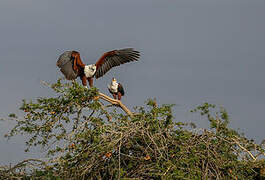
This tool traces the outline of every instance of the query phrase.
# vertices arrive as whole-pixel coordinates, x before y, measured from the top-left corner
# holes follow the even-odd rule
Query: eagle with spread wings
[[[87,87],[87,81],[89,81],[89,86],[92,87],[93,85],[93,80],[94,76],[97,79],[101,77],[105,74],[112,68],[128,62],[138,61],[140,56],[140,53],[132,48],[124,48],[126,49],[115,50],[104,53],[98,60],[95,64],[85,65],[82,61],[80,55],[80,53],[76,51],[66,51],[60,55],[56,64],[60,69],[60,70],[64,75],[67,80],[73,80],[77,78],[78,76],[81,79],[83,86]]]

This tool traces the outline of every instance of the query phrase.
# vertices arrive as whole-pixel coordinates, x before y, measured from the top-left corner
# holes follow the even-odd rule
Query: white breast
[[[109,87],[109,90],[113,93],[117,93],[118,91],[118,83],[116,82],[112,82]]]
[[[94,73],[95,75],[96,70],[96,66],[93,64],[89,65],[86,65],[84,69],[85,76],[88,77],[93,77]]]

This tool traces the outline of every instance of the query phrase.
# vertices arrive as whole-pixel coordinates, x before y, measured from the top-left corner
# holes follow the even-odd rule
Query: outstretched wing
[[[95,63],[97,71],[96,69],[95,77],[98,78],[102,76],[107,72],[113,67],[118,66],[122,64],[127,63],[133,61],[138,61],[139,57],[140,57],[140,53],[131,48],[125,48],[127,49],[115,50],[104,53],[100,59]]]
[[[56,64],[60,69],[60,70],[63,74],[67,80],[71,80],[76,79],[77,75],[74,71],[73,69],[72,52],[73,51],[65,51],[64,53],[60,55]]]
[[[62,53],[59,57],[56,63],[56,65],[60,68],[61,68],[67,63],[70,61],[71,61],[71,59],[72,51],[66,51]]]
[[[85,67],[85,64],[83,64],[82,60],[81,60],[79,52],[75,51],[65,51],[64,53],[60,55],[56,64],[60,69],[61,72],[63,73],[67,80],[71,80],[76,79],[78,75],[81,71],[81,69]]]

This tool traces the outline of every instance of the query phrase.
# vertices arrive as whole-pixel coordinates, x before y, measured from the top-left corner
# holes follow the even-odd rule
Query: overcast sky
[[[88,64],[94,63],[105,51],[127,47],[132,47],[141,52],[140,62],[127,64],[113,69],[102,78],[96,80],[95,85],[104,93],[108,93],[106,84],[114,77],[124,85],[126,92],[124,103],[130,107],[143,104],[147,98],[156,97],[159,103],[178,104],[174,108],[177,121],[194,122],[201,127],[207,127],[207,123],[204,119],[189,113],[189,110],[205,102],[223,105],[227,110],[231,118],[231,127],[238,129],[245,133],[247,137],[255,139],[259,144],[265,136],[265,123],[264,119],[265,101],[265,20],[265,0],[117,0],[112,1],[107,0],[75,0],[0,0],[0,117],[4,117],[11,112],[16,112],[22,99],[33,99],[40,96],[53,96],[53,91],[39,83],[41,79],[52,83],[62,76],[55,64],[59,55],[66,50],[78,50],[84,62]],[[8,132],[14,124],[0,121],[0,165],[13,163],[33,155],[37,156],[39,152],[33,151],[28,153],[24,153],[23,139],[19,136],[7,142],[3,135]]]

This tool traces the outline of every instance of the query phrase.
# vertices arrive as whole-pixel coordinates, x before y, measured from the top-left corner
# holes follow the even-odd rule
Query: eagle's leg
[[[83,76],[80,76],[80,78],[82,81],[83,86],[86,87],[87,87],[87,80],[85,75],[81,75]]]
[[[118,92],[118,100],[121,100],[121,96],[122,96],[120,92]]]
[[[88,78],[90,88],[91,87],[93,87],[93,78],[91,76],[90,78]]]
[[[114,93],[112,94],[114,99],[116,99],[116,94]]]

